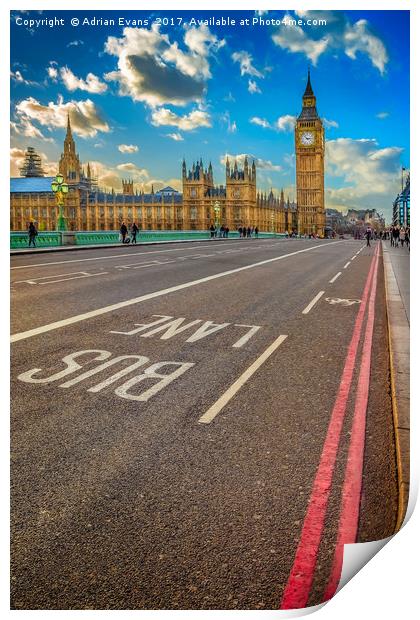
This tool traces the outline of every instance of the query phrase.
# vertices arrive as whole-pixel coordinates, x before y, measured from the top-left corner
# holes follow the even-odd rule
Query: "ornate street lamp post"
[[[220,203],[217,201],[216,201],[213,206],[215,215],[215,222],[216,230],[219,226],[219,219],[220,207]]]
[[[67,231],[67,224],[66,219],[63,212],[64,200],[65,195],[69,192],[69,188],[68,184],[64,182],[64,178],[62,174],[58,173],[54,179],[51,184],[51,189],[55,195],[58,208],[59,209],[56,227],[58,231]]]

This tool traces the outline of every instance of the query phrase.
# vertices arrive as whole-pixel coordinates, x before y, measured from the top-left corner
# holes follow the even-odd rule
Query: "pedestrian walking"
[[[257,226],[255,228],[254,234],[255,232],[255,238],[259,238],[258,237],[259,230]]]
[[[241,239],[242,235],[242,227],[239,227],[238,230],[239,236]]]
[[[32,244],[34,248],[35,247],[36,247],[35,241],[35,237],[36,237],[38,233],[35,226],[32,220],[29,224],[28,231],[28,247],[31,247]]]
[[[226,227],[225,230],[225,237],[228,238],[229,231],[229,227]]]
[[[365,231],[365,235],[367,242],[367,247],[370,247],[370,240],[372,236],[372,232],[370,228],[367,228],[366,233]]]
[[[406,229],[405,241],[406,241],[407,248],[410,249],[410,228],[409,225]]]
[[[398,227],[399,226],[394,226],[392,235],[393,237],[393,245],[394,247],[398,247],[399,245],[400,231]]]
[[[251,229],[249,226],[247,229],[247,237],[250,238],[251,236]]]
[[[220,228],[220,237],[223,238],[224,238],[225,234],[225,228],[223,224]]]
[[[127,227],[123,221],[120,228],[121,239],[123,244],[126,243],[126,238],[128,231]]]
[[[401,228],[400,233],[399,239],[401,244],[401,247],[405,247],[404,246],[406,235],[404,228]]]
[[[135,223],[134,221],[131,227],[131,242],[132,244],[136,244],[136,239],[139,229]]]

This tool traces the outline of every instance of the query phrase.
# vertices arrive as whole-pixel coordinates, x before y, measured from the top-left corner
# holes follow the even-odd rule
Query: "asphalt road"
[[[303,526],[349,349],[376,247],[366,248],[358,241],[252,240],[218,240],[210,243],[106,249],[13,257],[11,261],[12,339],[12,499],[11,605],[13,609],[278,609],[304,532]],[[357,540],[364,541],[390,536],[395,525],[397,502],[395,458],[388,380],[388,359],[382,258],[378,262],[370,377]],[[339,526],[362,352],[360,343],[329,489],[325,516],[306,605],[320,603],[330,575]]]

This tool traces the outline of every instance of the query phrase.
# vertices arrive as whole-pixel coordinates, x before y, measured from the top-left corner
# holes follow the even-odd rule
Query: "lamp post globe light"
[[[69,188],[68,184],[64,182],[64,178],[62,174],[58,173],[54,179],[51,184],[51,189],[55,195],[57,204],[59,211],[57,221],[56,229],[59,231],[67,231],[67,224],[66,219],[64,215],[63,209],[64,205],[64,198],[67,193],[68,195]]]

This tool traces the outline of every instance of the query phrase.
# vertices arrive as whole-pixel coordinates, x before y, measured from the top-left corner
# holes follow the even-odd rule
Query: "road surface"
[[[368,249],[359,241],[230,239],[198,244],[124,247],[64,253],[15,256],[11,259],[12,343],[12,504],[12,609],[274,609],[318,604],[335,589],[342,536],[364,541],[386,537],[394,531],[397,506],[395,453],[388,379],[388,359],[382,258],[375,243]]]

